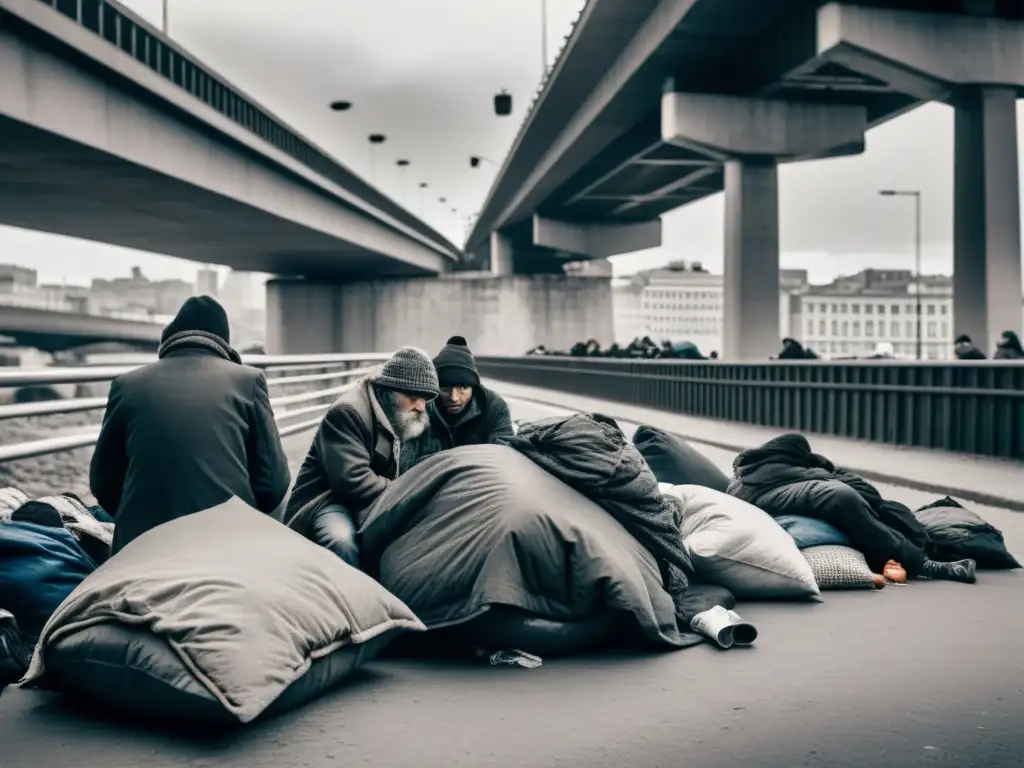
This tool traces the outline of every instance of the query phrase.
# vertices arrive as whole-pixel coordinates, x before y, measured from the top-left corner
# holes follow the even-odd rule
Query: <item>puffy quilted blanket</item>
[[[692,564],[685,549],[680,528],[683,512],[679,499],[662,493],[657,480],[644,458],[613,420],[599,414],[575,414],[568,417],[547,419],[525,425],[507,443],[549,472],[594,501],[619,522],[655,557],[665,585],[676,604],[678,617],[684,618],[685,592],[688,586],[687,573],[692,573]]]
[[[610,609],[632,615],[646,634],[657,642],[678,647],[693,644],[692,635],[678,631],[673,601],[663,587],[656,559],[616,520],[596,504],[509,446],[497,445],[462,447],[431,456],[400,477],[360,517],[364,564],[431,629],[459,624],[478,616],[493,605],[508,605],[562,621],[583,619]]]

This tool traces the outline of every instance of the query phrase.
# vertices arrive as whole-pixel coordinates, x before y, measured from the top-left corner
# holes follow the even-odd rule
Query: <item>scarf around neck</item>
[[[183,349],[203,349],[211,351],[229,361],[241,364],[240,354],[218,335],[198,330],[191,330],[175,333],[162,342],[158,350],[158,359],[162,359],[170,353]]]

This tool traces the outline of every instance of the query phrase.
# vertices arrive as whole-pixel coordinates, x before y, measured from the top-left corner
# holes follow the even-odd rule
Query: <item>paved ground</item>
[[[913,768],[928,766],[1019,768],[1024,752],[1024,661],[1024,612],[1020,612],[1024,575],[1013,573],[984,573],[977,585],[922,583],[875,592],[829,593],[823,604],[743,603],[739,610],[759,627],[760,638],[754,648],[719,652],[708,646],[645,656],[610,655],[551,661],[538,670],[503,670],[472,664],[378,661],[335,693],[295,713],[209,741],[130,729],[66,711],[55,696],[14,689],[0,695],[0,764],[6,768],[184,768],[326,768],[330,766],[558,766],[735,768],[744,762],[758,768]],[[1024,515],[973,505],[993,523],[1003,528],[1015,552],[1024,552]],[[883,493],[915,507],[935,495],[881,484]],[[546,407],[512,400],[515,417],[532,419],[558,412]],[[288,439],[288,447],[297,464],[308,446],[309,434]],[[706,454],[727,469],[732,453],[708,448]]]

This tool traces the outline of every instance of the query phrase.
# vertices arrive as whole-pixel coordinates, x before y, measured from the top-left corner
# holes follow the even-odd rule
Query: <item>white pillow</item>
[[[694,485],[681,485],[668,488],[664,491],[682,501],[684,513],[681,525],[685,547],[692,560],[697,581],[725,586],[738,598],[820,598],[820,592],[810,566],[797,547],[792,537],[764,511],[740,499],[706,487]]]

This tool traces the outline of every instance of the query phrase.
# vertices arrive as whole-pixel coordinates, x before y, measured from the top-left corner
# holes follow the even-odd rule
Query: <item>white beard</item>
[[[400,436],[402,441],[406,441],[415,439],[422,435],[426,429],[429,422],[428,415],[424,412],[409,411],[400,414]]]

